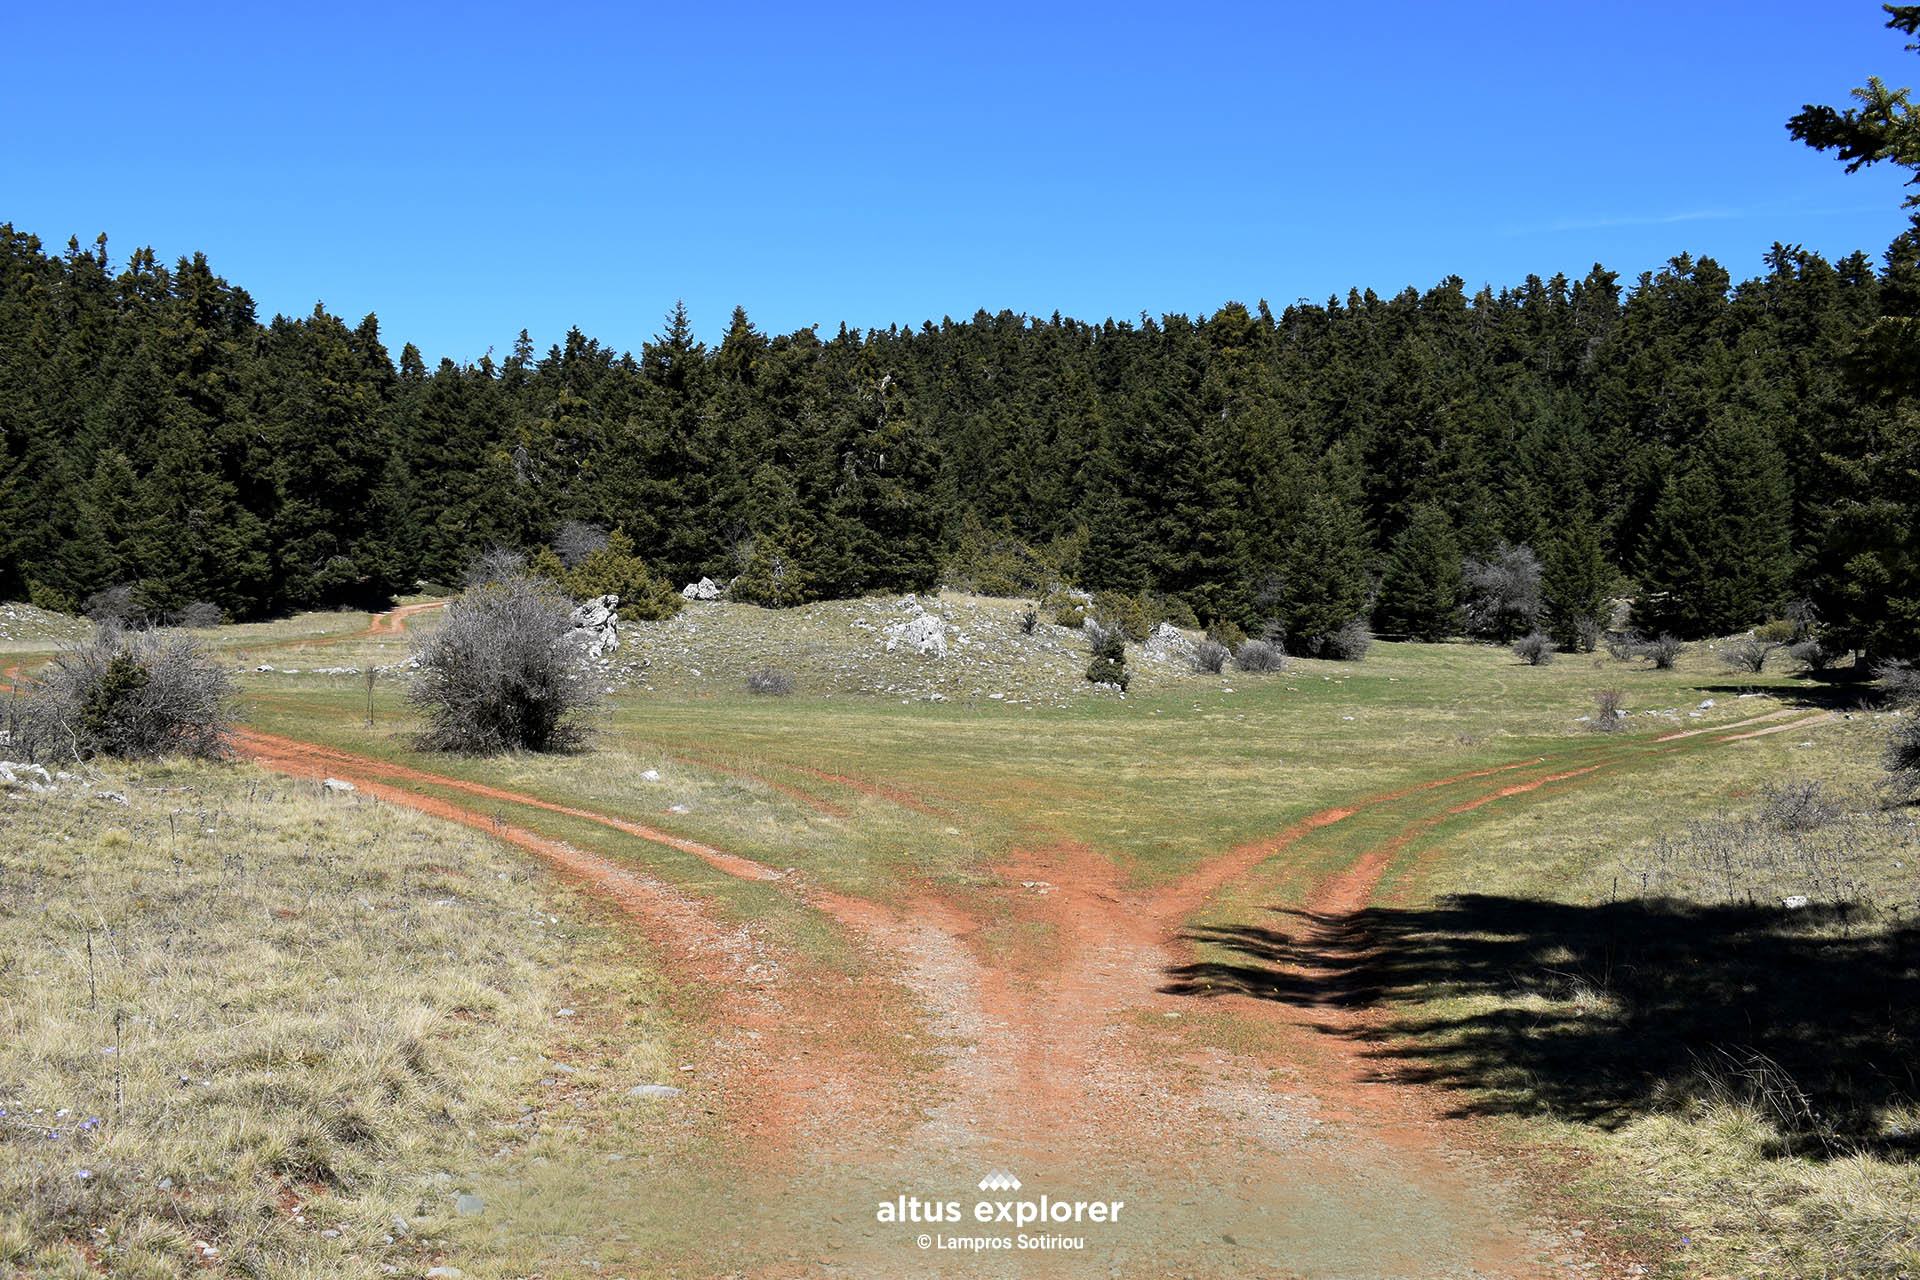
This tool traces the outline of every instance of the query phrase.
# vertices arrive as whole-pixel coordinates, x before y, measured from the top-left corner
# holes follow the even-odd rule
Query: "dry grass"
[[[486,1154],[525,1142],[544,1051],[557,1034],[553,1011],[592,950],[520,859],[488,840],[393,809],[236,767],[155,765],[0,803],[0,1161],[0,1273],[169,1277],[196,1271],[304,1278],[418,1273],[452,1256],[473,1276],[535,1263],[547,1245],[536,1239],[491,1239],[478,1271],[471,1255],[474,1222],[453,1215],[453,1196],[478,1184]],[[655,1069],[666,1052],[641,1034],[611,1078]]]

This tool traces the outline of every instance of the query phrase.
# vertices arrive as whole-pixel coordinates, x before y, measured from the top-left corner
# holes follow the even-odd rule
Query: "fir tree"
[[[1430,504],[1419,507],[1396,541],[1382,578],[1380,592],[1372,613],[1375,631],[1427,641],[1439,641],[1456,630],[1462,589],[1460,549],[1450,521],[1442,509]]]

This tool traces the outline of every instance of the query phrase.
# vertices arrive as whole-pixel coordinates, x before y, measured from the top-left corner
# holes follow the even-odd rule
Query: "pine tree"
[[[1371,587],[1367,564],[1370,549],[1358,507],[1324,484],[1316,488],[1307,499],[1295,529],[1285,545],[1278,568],[1278,589],[1274,617],[1280,624],[1290,652],[1317,654],[1343,629],[1364,615]]]
[[[1604,626],[1610,577],[1593,523],[1583,511],[1570,512],[1559,529],[1545,540],[1541,584],[1544,618],[1549,636],[1565,650],[1592,649],[1592,640]]]
[[[1783,457],[1766,432],[1737,414],[1724,415],[1702,438],[1687,465],[1668,481],[1655,508],[1642,560],[1643,597],[1635,605],[1635,616],[1645,630],[1671,633],[1685,640],[1723,634],[1754,624],[1782,603],[1793,564],[1787,519],[1789,497]]]
[[[1460,549],[1450,520],[1441,508],[1428,504],[1420,506],[1399,536],[1382,577],[1380,592],[1372,613],[1375,631],[1432,642],[1443,639],[1456,631],[1462,589]]]

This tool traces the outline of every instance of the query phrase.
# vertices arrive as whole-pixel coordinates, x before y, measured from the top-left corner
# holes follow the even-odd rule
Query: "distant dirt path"
[[[502,835],[620,907],[683,975],[714,994],[718,1089],[737,1102],[727,1126],[784,1168],[796,1163],[809,1173],[781,1184],[786,1210],[838,1239],[822,1274],[983,1274],[976,1262],[920,1256],[908,1231],[865,1231],[874,1203],[901,1194],[968,1195],[981,1173],[1006,1167],[1034,1193],[1128,1198],[1137,1216],[1091,1236],[1085,1257],[999,1255],[990,1275],[1131,1275],[1493,1278],[1530,1280],[1572,1269],[1575,1252],[1509,1177],[1472,1149],[1468,1126],[1443,1121],[1441,1100],[1378,1075],[1352,1042],[1374,1015],[1350,986],[1371,945],[1358,921],[1396,855],[1442,822],[1491,804],[1597,782],[1607,771],[1704,736],[1691,750],[1816,724],[1828,717],[1788,711],[1661,737],[1597,741],[1546,756],[1454,775],[1317,811],[1270,837],[1220,855],[1173,884],[1135,891],[1112,862],[1084,846],[1062,845],[1016,855],[994,885],[963,892],[929,885],[897,904],[848,896],[633,820],[272,735],[244,731],[240,749],[268,766],[305,777],[339,776],[373,795]],[[619,859],[574,849],[434,794],[441,790],[561,814],[684,853],[820,910],[916,999],[923,1023],[889,1022],[869,982],[832,981],[792,954],[770,956],[765,941]],[[1299,898],[1301,930],[1274,959],[1273,978],[1297,998],[1231,1006],[1268,1029],[1252,1042],[1235,1042],[1207,998],[1242,994],[1209,982],[1182,930],[1221,890],[1287,851],[1362,816],[1386,833],[1310,883]],[[901,1068],[849,1034],[817,1034],[849,1023],[894,1040],[931,1030],[942,1062],[937,1091],[915,1110],[903,1106]],[[767,986],[742,985],[743,957],[750,953],[799,978]],[[803,1041],[815,1047],[798,1075],[786,1050]],[[751,1275],[816,1274],[787,1264]]]

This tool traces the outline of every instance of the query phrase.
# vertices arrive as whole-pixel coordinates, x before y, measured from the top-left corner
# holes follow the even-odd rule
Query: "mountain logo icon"
[[[1010,1173],[1000,1170],[993,1170],[980,1180],[977,1187],[983,1191],[1019,1190],[1022,1184],[1019,1179]]]

